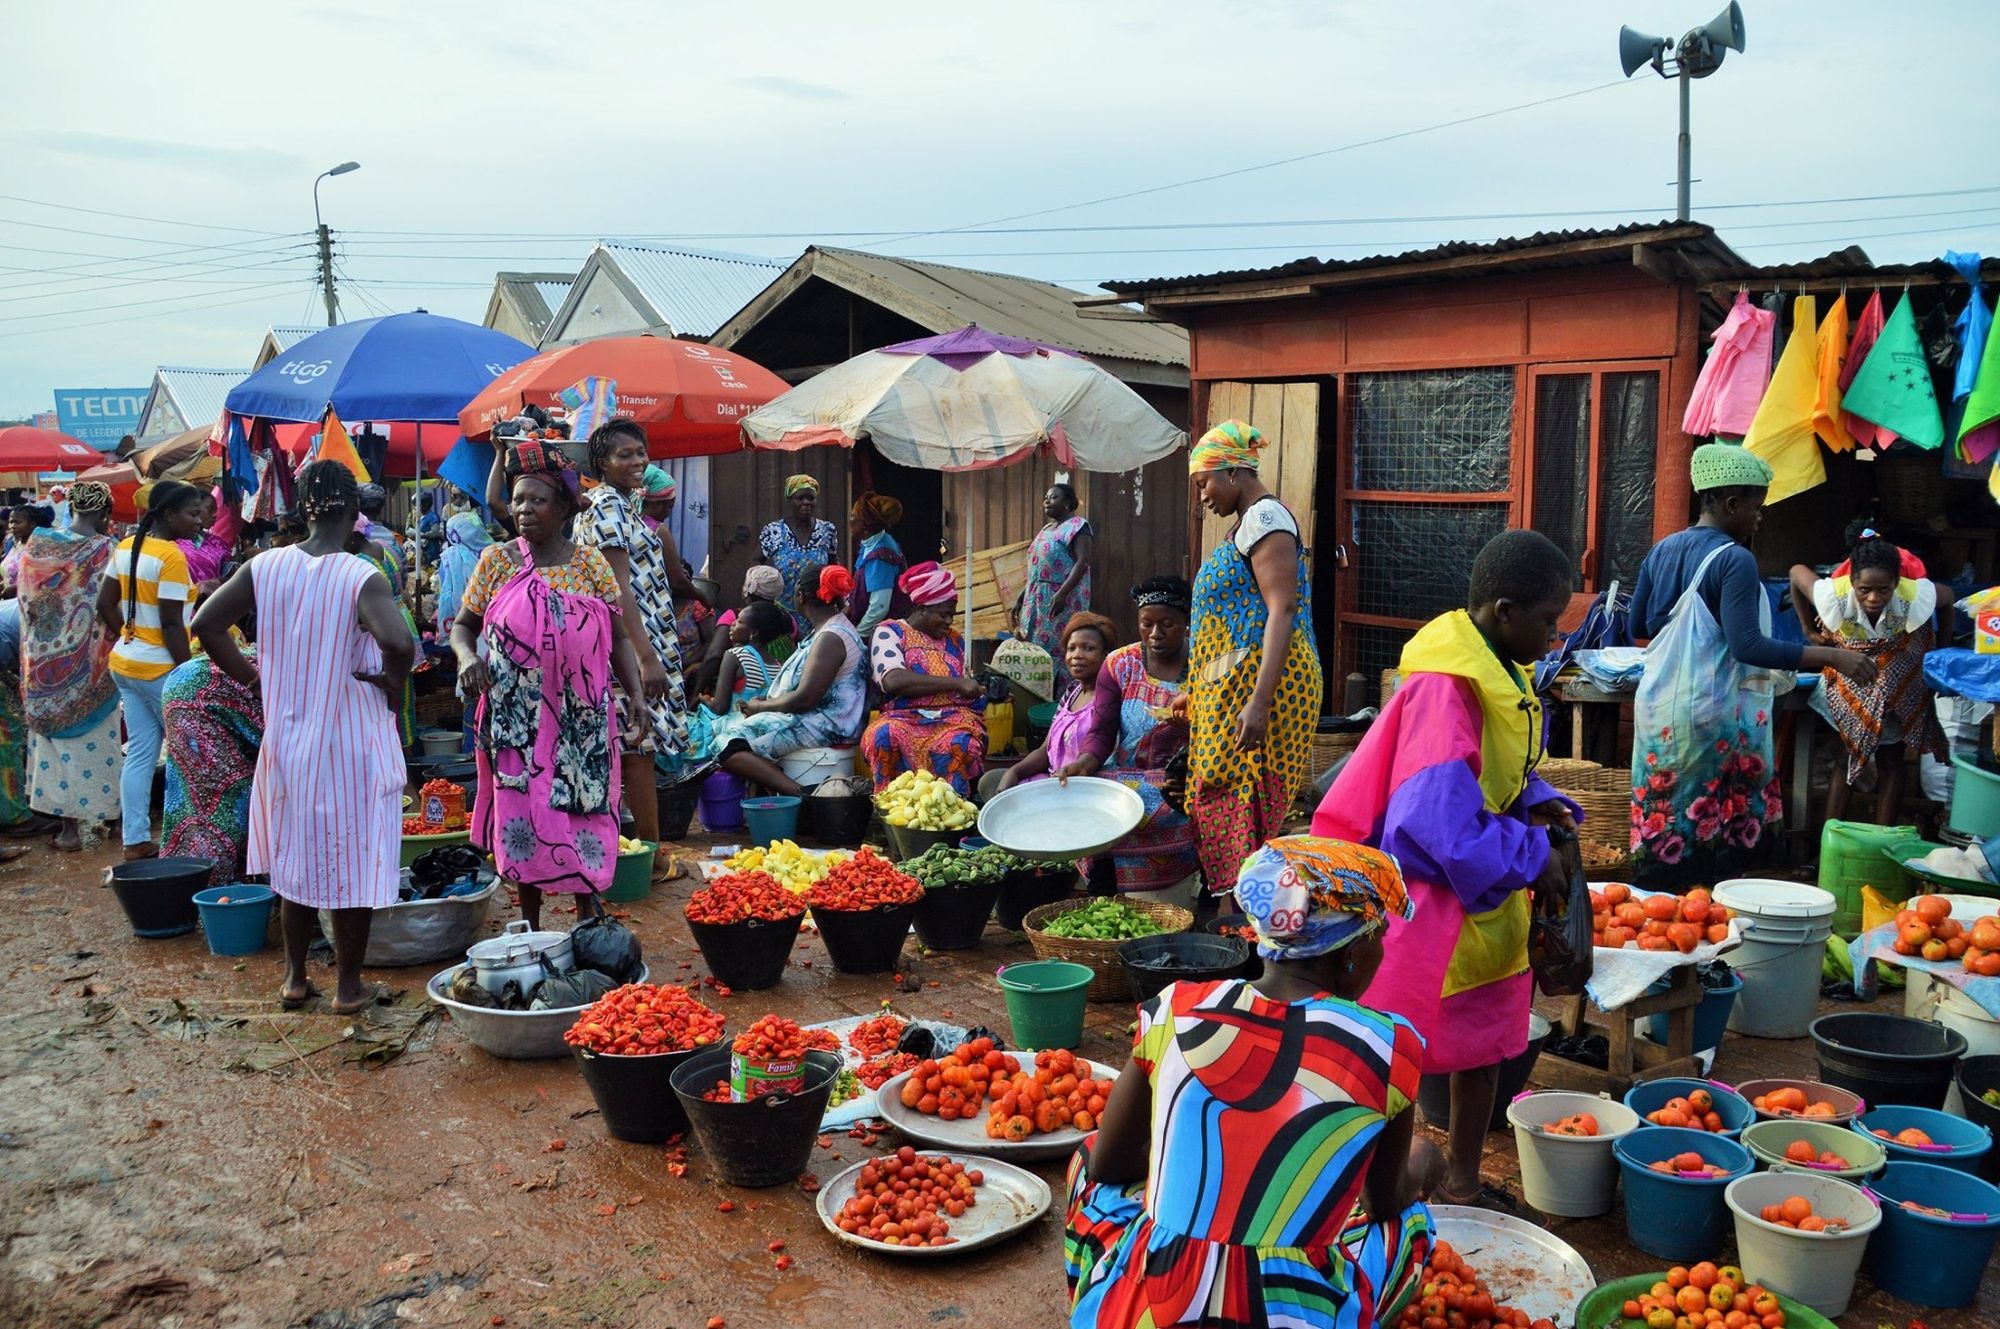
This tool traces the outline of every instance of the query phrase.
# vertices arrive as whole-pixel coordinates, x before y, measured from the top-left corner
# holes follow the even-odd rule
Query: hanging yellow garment
[[[1838,296],[1819,325],[1816,338],[1817,368],[1816,396],[1812,422],[1814,431],[1822,442],[1833,452],[1848,452],[1856,448],[1856,441],[1848,432],[1841,418],[1841,393],[1839,381],[1845,365],[1849,340],[1849,319],[1844,293]]]
[[[1817,338],[1808,333],[1817,326],[1815,298],[1802,294],[1795,299],[1792,329],[1742,446],[1771,466],[1774,476],[1765,501],[1772,504],[1824,483],[1826,476],[1814,428],[1818,393]]]

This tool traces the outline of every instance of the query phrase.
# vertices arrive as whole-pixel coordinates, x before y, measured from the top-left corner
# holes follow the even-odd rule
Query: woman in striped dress
[[[346,551],[359,508],[356,479],[342,463],[322,460],[303,469],[296,494],[310,531],[303,543],[259,554],[196,611],[193,630],[215,664],[244,686],[261,688],[265,732],[252,785],[246,871],[267,874],[281,901],[286,967],[280,1002],[294,1008],[314,995],[306,973],[306,950],[317,929],[317,909],[331,910],[337,979],[333,1012],[356,1013],[372,999],[359,979],[373,909],[396,903],[404,762],[396,734],[396,714],[415,647],[385,577],[372,563]],[[252,667],[228,631],[256,610],[259,660]]]
[[[1235,891],[1268,964],[1259,980],[1173,985],[1142,1006],[1133,1054],[1109,1096],[1099,1128],[1072,1161],[1064,1245],[1073,1329],[1243,1329],[1270,1324],[1309,1329],[1365,1329],[1390,1322],[1413,1289],[1430,1245],[1431,1219],[1422,1197],[1442,1174],[1442,1158],[1427,1144],[1412,1146],[1413,1108],[1422,1062],[1422,1040],[1407,1020],[1357,1004],[1382,959],[1381,933],[1390,917],[1409,918],[1410,904],[1394,861],[1380,852],[1340,841],[1302,836],[1273,840],[1245,863]]]

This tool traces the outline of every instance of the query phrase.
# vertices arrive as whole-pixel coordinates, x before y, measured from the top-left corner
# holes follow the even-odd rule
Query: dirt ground
[[[671,1176],[664,1148],[611,1141],[573,1064],[490,1059],[448,1024],[423,1019],[426,969],[371,972],[395,997],[357,1020],[317,1010],[281,1015],[275,950],[238,960],[210,956],[199,934],[163,941],[136,940],[100,877],[109,853],[67,857],[40,851],[0,870],[7,927],[0,958],[0,1325],[40,1329],[235,1326],[371,1329],[394,1325],[622,1326],[699,1329],[718,1315],[733,1329],[827,1321],[850,1312],[874,1329],[940,1325],[1056,1326],[1065,1320],[1057,1213],[1011,1244],[949,1260],[894,1260],[857,1251],[828,1237],[799,1185],[748,1192],[718,1183],[694,1148],[684,1177]],[[715,1000],[737,1029],[769,1010],[810,1022],[875,1011],[885,999],[909,1015],[1007,1028],[992,970],[1029,953],[1026,941],[991,926],[980,948],[946,957],[905,950],[905,982],[834,973],[816,937],[803,937],[778,988]],[[690,885],[674,881],[627,910],[659,982],[703,973],[679,912]],[[1863,1280],[1842,1329],[1901,1328],[1919,1316],[1933,1329],[2000,1325],[2000,1277],[1989,1268],[1977,1307],[1930,1313],[1890,1300]],[[1549,1221],[1606,1279],[1661,1267],[1624,1243],[1621,1219]],[[1722,1080],[1810,1071],[1811,1046],[1729,1039],[1716,1070]],[[1097,1004],[1082,1051],[1122,1064],[1129,1012]],[[821,1178],[870,1151],[840,1133],[814,1154]],[[1515,1183],[1511,1139],[1494,1134],[1489,1176]],[[776,1240],[797,1262],[781,1273],[768,1246]],[[1060,1196],[1060,1165],[1040,1169]]]

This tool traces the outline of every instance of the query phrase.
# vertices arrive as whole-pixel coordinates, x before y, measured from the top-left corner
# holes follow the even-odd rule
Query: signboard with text
[[[124,435],[136,433],[149,392],[148,388],[130,389],[59,389],[54,393],[59,430],[104,451],[112,451]]]

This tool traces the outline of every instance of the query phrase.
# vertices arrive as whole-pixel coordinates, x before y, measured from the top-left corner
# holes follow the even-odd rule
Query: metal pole
[[[423,534],[421,528],[421,500],[423,492],[424,458],[422,447],[422,422],[415,423],[415,487],[411,510],[414,529],[414,574],[407,589],[413,612],[420,615],[422,606],[420,587],[424,564]]]
[[[1679,114],[1677,201],[1676,220],[1683,222],[1690,220],[1691,206],[1691,153],[1690,102],[1691,76],[1688,62],[1683,58],[1678,71]]]
[[[328,328],[334,327],[337,322],[337,298],[335,293],[330,230],[325,224],[317,224],[317,231],[321,281]]]
[[[968,501],[966,508],[966,533],[964,603],[965,609],[965,624],[964,635],[967,665],[972,661],[973,623],[972,590],[974,576],[973,557],[975,526],[974,505]]]

